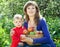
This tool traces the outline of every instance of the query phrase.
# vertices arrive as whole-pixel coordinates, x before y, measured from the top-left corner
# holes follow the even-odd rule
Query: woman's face
[[[31,5],[27,7],[26,12],[27,10],[27,15],[30,17],[34,16],[36,12],[36,7],[33,5]]]

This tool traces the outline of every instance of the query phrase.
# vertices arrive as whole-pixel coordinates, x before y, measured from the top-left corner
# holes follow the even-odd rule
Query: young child
[[[27,32],[26,28],[22,26],[23,24],[23,19],[21,15],[20,14],[16,14],[15,16],[14,14],[13,20],[13,24],[16,26],[10,30],[14,31],[14,34],[10,37],[12,38],[12,42],[10,47],[17,47],[19,43],[21,47],[22,45],[23,47],[23,42],[21,42],[21,35],[25,33],[27,33]]]

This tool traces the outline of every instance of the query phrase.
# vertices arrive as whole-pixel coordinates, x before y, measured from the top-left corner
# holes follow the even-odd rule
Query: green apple
[[[30,32],[30,35],[34,35],[36,33],[34,32]]]

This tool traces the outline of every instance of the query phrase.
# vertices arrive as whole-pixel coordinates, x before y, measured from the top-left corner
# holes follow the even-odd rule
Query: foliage
[[[53,16],[59,16],[60,18],[60,0],[35,0],[37,1],[41,12],[43,16],[50,16],[48,15]]]
[[[49,29],[51,36],[54,41],[56,45],[56,47],[60,47],[59,43],[60,45],[60,34],[59,36],[60,32],[60,21],[59,23],[60,19],[59,17],[55,17],[49,16],[50,17],[46,17],[46,19]]]

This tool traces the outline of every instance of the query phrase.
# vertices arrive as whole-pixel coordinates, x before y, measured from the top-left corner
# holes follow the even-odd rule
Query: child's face
[[[23,23],[23,19],[15,19],[14,22],[13,22],[16,27],[21,27]]]

